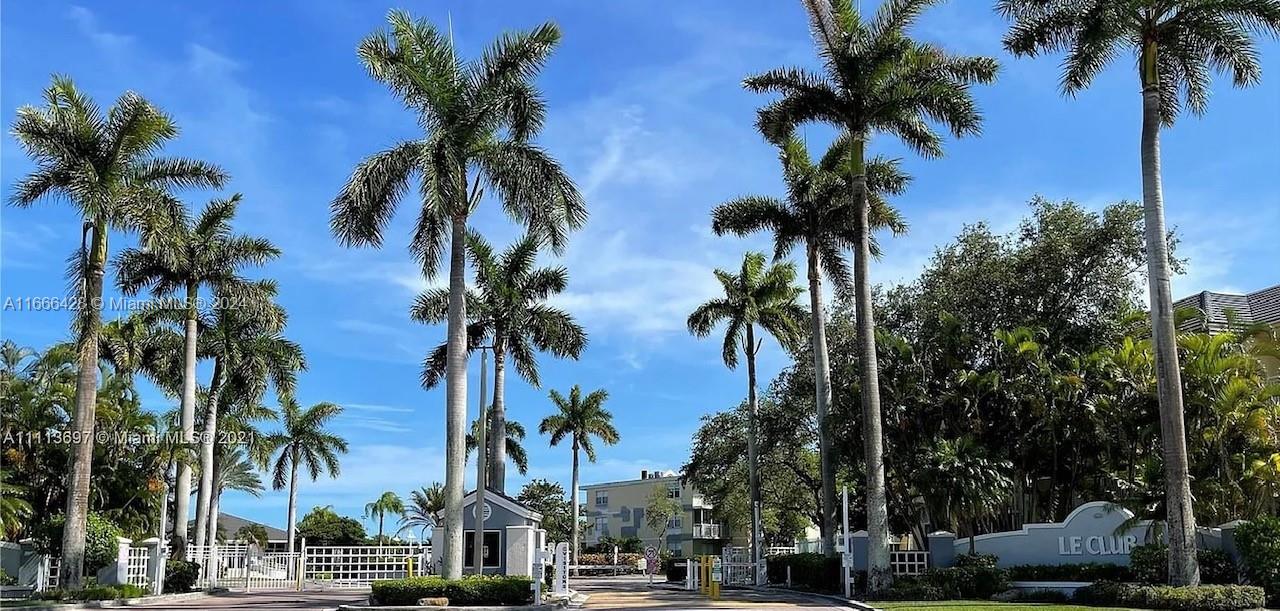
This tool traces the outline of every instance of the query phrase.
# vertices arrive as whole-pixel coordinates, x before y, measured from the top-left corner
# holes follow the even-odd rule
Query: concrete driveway
[[[676,610],[681,609],[742,609],[754,611],[764,611],[774,609],[809,609],[813,610],[836,609],[847,610],[851,608],[827,599],[799,593],[775,590],[735,589],[723,589],[719,600],[714,601],[696,592],[685,591],[655,580],[654,586],[649,586],[645,576],[570,578],[570,588],[590,596],[584,608],[595,610],[634,609]]]

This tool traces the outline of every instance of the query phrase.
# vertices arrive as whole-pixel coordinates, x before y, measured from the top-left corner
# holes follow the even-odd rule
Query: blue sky
[[[359,159],[418,132],[412,116],[364,73],[353,51],[362,37],[383,25],[390,5],[374,2],[172,3],[72,3],[6,1],[0,21],[0,105],[6,127],[21,104],[36,103],[52,72],[70,74],[105,107],[126,88],[138,91],[175,116],[184,133],[167,151],[221,163],[233,178],[226,192],[244,192],[238,229],[271,238],[285,253],[261,273],[277,279],[291,317],[288,334],[304,346],[310,363],[297,392],[303,404],[331,400],[347,407],[336,427],[352,442],[340,479],[302,483],[300,510],[327,503],[352,516],[385,489],[402,493],[443,478],[443,392],[417,386],[420,358],[444,338],[444,328],[417,325],[406,316],[410,300],[427,284],[406,251],[414,205],[404,202],[383,250],[341,249],[328,232],[328,204]],[[444,26],[450,12],[459,48],[472,57],[499,32],[556,20],[564,40],[540,79],[551,109],[542,141],[566,166],[586,196],[592,217],[559,261],[571,270],[570,290],[557,301],[587,326],[591,346],[577,363],[542,359],[543,390],[509,376],[509,413],[531,430],[552,410],[545,389],[606,388],[623,441],[583,468],[584,483],[635,477],[641,468],[679,469],[700,416],[736,404],[744,394],[745,372],[725,371],[717,342],[691,339],[683,328],[689,310],[717,292],[711,269],[737,266],[745,249],[767,249],[766,240],[715,238],[709,231],[708,210],[727,198],[750,193],[782,194],[775,154],[753,130],[754,111],[765,99],[741,89],[742,77],[780,64],[814,64],[806,22],[799,2],[533,3],[410,2],[405,7]],[[1074,100],[1059,96],[1057,59],[1013,60],[998,47],[1003,24],[984,2],[954,1],[929,12],[914,32],[957,52],[992,54],[1002,62],[999,82],[975,92],[986,119],[984,136],[948,143],[944,160],[920,161],[885,137],[873,141],[874,152],[900,157],[916,182],[898,204],[913,227],[908,237],[884,241],[886,255],[873,271],[876,281],[893,284],[914,278],[933,251],[968,223],[984,220],[1003,231],[1013,228],[1032,195],[1071,199],[1095,208],[1120,199],[1140,199],[1138,147],[1140,100],[1130,62],[1123,59]],[[1264,83],[1242,92],[1219,80],[1206,118],[1185,117],[1163,137],[1167,219],[1180,232],[1189,272],[1174,281],[1177,296],[1203,290],[1250,290],[1276,283],[1280,246],[1280,46],[1268,41],[1263,47]],[[52,203],[25,209],[0,209],[0,289],[5,297],[63,295],[63,261],[77,243],[78,221],[68,206]],[[67,336],[67,313],[1,313],[2,337],[39,348]],[[286,495],[270,491],[260,499],[235,494],[223,500],[224,511],[283,526]],[[569,452],[532,435],[530,476],[569,482]],[[0,149],[4,196],[31,164],[7,134]],[[499,245],[519,235],[489,201],[473,223]],[[785,366],[785,356],[770,346],[762,356],[762,380]],[[170,401],[147,387],[146,407],[166,410]],[[186,201],[201,207],[213,193],[191,193]],[[825,147],[823,130],[811,129],[813,148]],[[131,243],[131,237],[115,236],[113,250]],[[526,478],[515,476],[507,487],[517,491]]]

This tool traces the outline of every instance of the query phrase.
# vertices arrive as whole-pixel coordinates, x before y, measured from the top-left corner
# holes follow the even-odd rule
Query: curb
[[[552,604],[517,606],[450,606],[446,607],[436,606],[423,606],[409,605],[387,606],[352,605],[341,605],[337,607],[338,611],[441,611],[461,609],[472,611],[554,611],[565,607],[563,603]]]
[[[843,606],[862,611],[881,611],[881,610],[860,601],[853,600],[833,595],[777,587],[763,586],[746,586],[746,589],[764,591],[785,592],[803,596],[816,598],[837,603]]]
[[[172,594],[167,594],[125,599],[63,603],[56,601],[49,601],[48,605],[35,605],[27,607],[33,609],[48,609],[60,611],[73,611],[85,609],[104,609],[153,605],[151,604],[197,600],[214,596],[219,596],[229,592],[228,588],[213,588],[206,591]]]

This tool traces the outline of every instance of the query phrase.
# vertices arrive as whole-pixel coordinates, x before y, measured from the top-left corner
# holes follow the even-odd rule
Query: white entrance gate
[[[751,561],[750,549],[745,547],[737,547],[725,546],[722,551],[722,584],[742,586],[747,585],[755,585],[756,576],[756,564]]]
[[[424,575],[429,572],[430,548],[426,546],[342,546],[304,547],[302,578],[306,586],[313,586],[325,589],[343,589],[368,587],[374,581]]]

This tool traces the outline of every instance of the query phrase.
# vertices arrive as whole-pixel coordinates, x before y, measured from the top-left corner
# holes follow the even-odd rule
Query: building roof
[[[506,509],[519,517],[536,521],[541,521],[543,515],[525,506],[515,499],[486,486],[486,493],[485,498],[486,504],[493,503]],[[476,498],[476,489],[464,495],[463,508],[475,504]]]
[[[579,487],[583,490],[587,490],[632,485],[644,482],[653,482],[657,483],[677,481],[681,478],[675,471],[656,471],[652,472],[642,471],[642,477],[634,479],[588,484]]]
[[[242,527],[247,525],[256,524],[263,526],[266,530],[268,541],[287,541],[288,535],[284,530],[240,517],[232,514],[220,513],[218,520],[218,529],[228,537],[232,536]],[[195,529],[195,520],[189,520],[188,525],[188,530],[191,531]]]
[[[1280,323],[1280,284],[1246,294],[1223,293],[1206,291],[1178,300],[1174,304],[1174,310],[1193,308],[1199,311],[1200,315],[1183,321],[1179,326],[1180,330],[1206,330],[1212,332],[1228,330],[1232,322],[1245,325],[1259,323],[1273,324]]]

